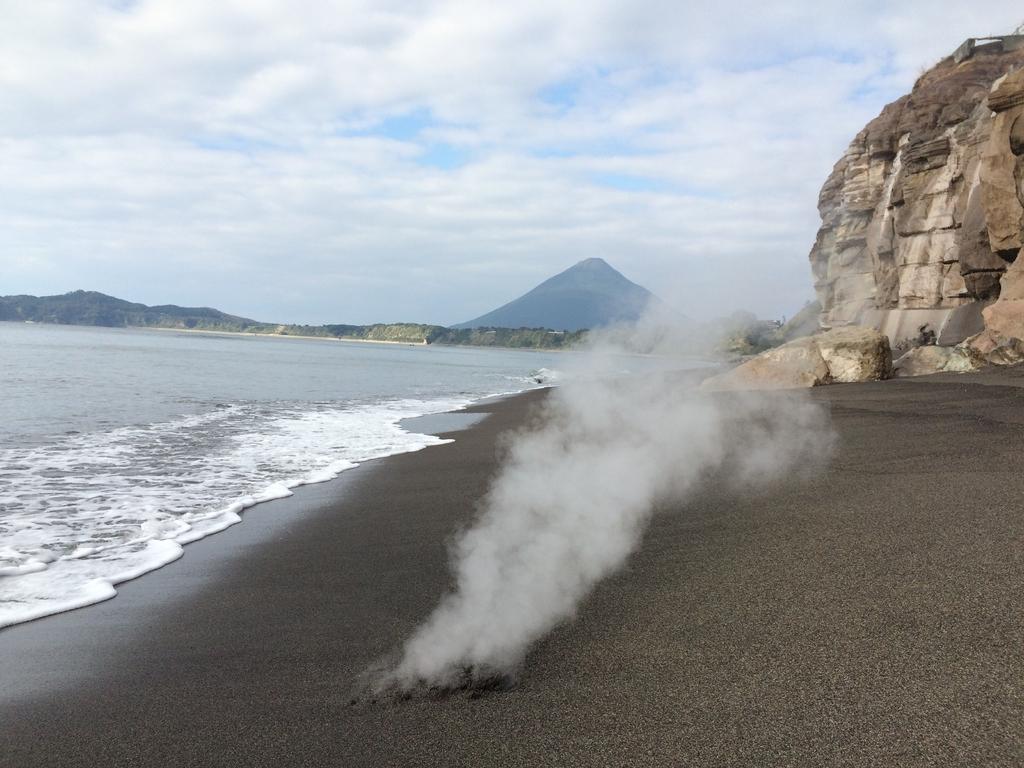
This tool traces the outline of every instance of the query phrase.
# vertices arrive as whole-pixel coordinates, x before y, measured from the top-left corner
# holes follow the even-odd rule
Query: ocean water
[[[402,427],[403,419],[458,409],[484,397],[530,389],[558,369],[565,355],[542,352],[366,344],[331,341],[0,323],[0,627],[113,597],[116,585],[179,558],[185,544],[239,522],[247,506],[288,495],[299,485],[326,481],[367,460],[426,448],[446,441]]]

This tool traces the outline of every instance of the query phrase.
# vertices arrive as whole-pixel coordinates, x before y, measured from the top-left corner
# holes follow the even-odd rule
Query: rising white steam
[[[785,474],[818,465],[831,452],[832,438],[825,411],[801,395],[704,394],[673,375],[651,375],[641,378],[598,378],[566,384],[549,394],[538,427],[512,438],[500,471],[482,503],[478,520],[456,540],[453,550],[454,588],[401,648],[395,661],[373,681],[377,691],[408,691],[421,687],[455,687],[478,684],[515,673],[531,645],[562,621],[572,618],[578,605],[600,580],[619,568],[636,547],[658,501],[686,501],[703,482],[735,482],[754,487]]]

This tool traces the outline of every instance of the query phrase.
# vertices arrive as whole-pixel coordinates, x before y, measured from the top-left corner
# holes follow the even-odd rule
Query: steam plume
[[[803,467],[810,467],[828,455],[832,440],[826,413],[807,398],[787,395],[707,395],[669,376],[650,375],[641,380],[600,378],[566,384],[550,393],[538,427],[512,438],[501,469],[482,503],[478,521],[458,538],[452,552],[455,587],[400,649],[395,661],[372,682],[377,691],[408,691],[422,686],[445,688],[484,684],[516,673],[531,645],[562,621],[572,618],[578,604],[601,579],[618,569],[636,547],[658,501],[685,501],[714,470],[725,467],[730,480],[752,487]]]

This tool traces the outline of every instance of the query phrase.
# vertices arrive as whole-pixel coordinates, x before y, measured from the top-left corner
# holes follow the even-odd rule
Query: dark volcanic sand
[[[560,628],[533,651],[515,688],[472,699],[466,696],[349,706],[354,675],[400,640],[432,608],[447,582],[445,539],[470,513],[494,468],[495,435],[520,422],[537,393],[489,406],[495,414],[446,446],[372,463],[287,501],[250,509],[243,524],[187,548],[183,560],[129,585],[106,604],[0,631],[0,762],[5,766],[336,765],[340,766],[709,765],[1019,765],[1024,763],[1024,391],[1019,374],[1005,374],[829,387],[811,395],[831,404],[841,449],[829,473],[745,500],[712,492],[656,518],[639,553],[585,603],[576,622]]]

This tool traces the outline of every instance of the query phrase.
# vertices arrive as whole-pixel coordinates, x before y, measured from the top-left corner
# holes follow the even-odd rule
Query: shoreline
[[[262,333],[243,331],[226,331],[198,329],[175,328],[152,326],[122,326],[86,325],[67,323],[51,323],[34,321],[12,320],[0,320],[0,321],[17,325],[37,325],[47,327],[62,327],[85,328],[107,330],[124,330],[170,332],[188,334],[197,334],[228,337],[243,337],[308,340],[370,344],[395,345],[400,346],[423,347],[432,346],[425,342],[409,342],[384,340],[361,339],[341,337]]]
[[[625,569],[608,579],[581,605],[576,620],[558,627],[533,648],[513,688],[472,698],[461,694],[352,706],[350,693],[357,675],[403,640],[434,607],[450,582],[447,547],[452,533],[471,519],[495,469],[501,434],[530,422],[543,390],[468,409],[492,414],[444,446],[367,463],[293,498],[254,508],[251,522],[194,544],[179,562],[126,586],[119,600],[0,631],[0,721],[11,765],[289,764],[365,766],[680,765],[855,765],[1016,764],[1024,753],[1024,661],[1019,652],[1024,635],[1024,520],[1017,509],[1024,487],[1020,405],[1024,374],[998,372],[819,387],[808,394],[830,407],[841,450],[821,477],[788,479],[755,496],[712,485],[689,503],[664,507]]]
[[[118,330],[150,331],[208,335],[212,336],[309,340],[331,342],[342,342],[430,348],[461,349],[477,349],[540,353],[583,354],[588,350],[571,347],[515,347],[496,345],[487,345],[430,343],[425,340],[420,342],[362,339],[343,337],[261,333],[242,331],[224,331],[146,326],[117,326],[85,325],[16,320],[0,320],[0,323],[9,323],[17,325],[39,325],[47,327],[67,327]],[[694,355],[686,355],[676,358],[692,363],[698,363],[702,365],[730,365],[736,363],[733,359],[721,361]],[[661,359],[669,356],[654,353],[632,352],[624,352],[624,356],[648,359]]]
[[[18,708],[42,695],[88,686],[94,677],[97,644],[104,653],[133,640],[119,635],[123,631],[130,636],[156,623],[161,624],[188,602],[219,591],[222,574],[246,566],[245,559],[251,548],[258,548],[272,559],[276,537],[297,532],[301,526],[324,520],[351,503],[352,489],[377,478],[386,479],[390,472],[402,472],[396,461],[433,452],[426,449],[369,460],[342,473],[332,481],[296,487],[294,495],[258,504],[245,510],[243,525],[234,525],[188,544],[182,556],[144,575],[120,583],[115,598],[0,628],[0,717],[0,736],[5,735],[2,724],[15,721],[4,716],[8,707]],[[475,424],[448,425],[448,431],[434,434],[448,441],[431,447],[436,451],[453,446],[464,436],[481,430],[495,415],[510,414],[497,427],[500,431],[516,424],[521,408],[515,404],[536,401],[546,396],[547,387],[517,393],[491,396],[459,410],[413,418],[424,419],[454,415],[476,418]],[[70,662],[56,673],[53,666],[54,654]]]
[[[420,342],[411,342],[349,338],[345,337],[298,335],[292,334],[259,333],[244,331],[222,331],[199,329],[191,329],[150,326],[124,326],[124,328],[134,330],[185,333],[190,334],[200,334],[231,337],[236,336],[324,341],[392,345],[418,347],[425,347],[430,346],[426,341]],[[80,327],[100,327],[98,326],[76,326]]]
[[[357,462],[343,461],[347,466],[334,469],[331,477],[309,475],[300,480],[273,480],[262,491],[242,495],[231,501],[220,502],[221,506],[199,521],[199,525],[172,538],[148,540],[150,545],[157,545],[164,551],[158,559],[114,577],[93,579],[91,593],[79,596],[57,607],[38,606],[25,617],[10,621],[0,620],[0,633],[7,629],[32,623],[54,616],[90,608],[116,598],[123,586],[143,578],[179,561],[191,545],[222,533],[244,522],[252,509],[290,498],[302,489],[319,485],[329,485],[347,473],[365,464],[441,446],[453,441],[448,435],[467,430],[486,417],[487,413],[472,410],[476,405],[485,408],[489,404],[530,392],[548,390],[549,384],[516,391],[485,395],[453,409],[418,414],[397,419],[394,424],[410,435],[417,435],[438,441],[408,450],[399,450],[390,454]]]
[[[226,337],[269,338],[276,339],[291,339],[399,346],[454,349],[490,349],[506,351],[538,352],[545,353],[577,353],[582,350],[560,347],[514,347],[494,345],[452,344],[422,342],[364,339],[345,337],[263,333],[243,331],[224,331],[200,329],[173,328],[153,326],[120,326],[86,325],[17,320],[0,320],[0,323],[9,323],[17,325],[38,325],[48,327],[65,327],[119,330],[170,332],[188,334],[199,334]],[[636,353],[638,357],[658,357]]]
[[[250,337],[295,339],[338,342],[431,348],[458,349],[474,349],[551,353],[578,353],[582,350],[553,347],[513,347],[493,345],[452,344],[421,342],[409,342],[385,340],[361,339],[344,337],[314,336],[245,332],[215,331],[199,329],[186,329],[140,326],[125,326],[125,328],[136,330],[204,334],[230,337],[239,336]],[[103,326],[74,326],[78,327],[105,327]]]

